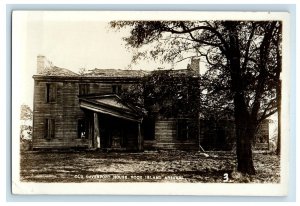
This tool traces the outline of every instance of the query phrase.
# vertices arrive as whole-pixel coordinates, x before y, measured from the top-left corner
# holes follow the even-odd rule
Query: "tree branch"
[[[258,123],[260,123],[264,120],[271,116],[277,112],[277,109],[274,109],[274,110],[266,114],[260,118],[259,117]]]
[[[256,28],[256,24],[254,22],[252,25],[252,29],[249,37],[247,43],[245,57],[244,62],[242,67],[245,72],[245,70],[248,62],[249,56],[250,46],[252,41],[253,35],[254,37],[254,32]]]
[[[271,24],[267,26],[266,31],[261,44],[259,51],[260,51],[259,56],[259,64],[260,72],[258,76],[258,81],[257,86],[255,90],[256,92],[251,114],[252,118],[256,118],[257,115],[260,107],[260,102],[262,94],[263,94],[265,82],[266,80],[266,74],[267,69],[266,68],[267,60],[266,60],[269,53],[270,41],[272,37],[273,31],[275,27],[276,22],[272,22]]]
[[[259,117],[259,122],[265,119],[275,113],[276,113],[277,110],[276,105],[272,105],[276,102],[276,99],[272,99],[267,106],[263,112],[260,118]],[[268,113],[268,111],[269,111],[271,110],[273,111]]]
[[[215,34],[216,34],[216,35],[223,45],[226,51],[227,51],[229,47],[227,43],[221,34],[221,33],[218,32],[215,28],[208,26],[198,26],[193,28],[187,29],[183,29],[182,31],[174,30],[173,28],[165,27],[163,29],[168,32],[170,32],[176,34],[185,34],[190,33],[194,31],[201,30],[207,30]],[[210,45],[212,44],[207,44]]]

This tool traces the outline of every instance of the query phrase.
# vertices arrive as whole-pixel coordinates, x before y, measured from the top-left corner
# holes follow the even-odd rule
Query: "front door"
[[[121,149],[124,145],[124,128],[123,130],[124,124],[124,120],[114,117],[106,115],[99,115],[100,130],[101,142],[102,148],[117,149]]]
[[[121,128],[119,127],[115,128],[112,128],[111,133],[111,148],[113,149],[117,149],[121,148],[121,143],[123,138],[122,135]]]

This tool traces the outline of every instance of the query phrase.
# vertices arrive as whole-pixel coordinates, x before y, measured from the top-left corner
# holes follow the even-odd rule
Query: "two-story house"
[[[212,149],[217,148],[213,145],[219,139],[225,142],[234,135],[234,129],[226,123],[222,129],[213,127],[211,123],[199,119],[197,114],[193,119],[188,117],[182,118],[165,118],[158,114],[145,115],[144,111],[128,103],[121,99],[119,94],[124,90],[134,84],[140,84],[142,79],[151,73],[141,70],[95,69],[80,75],[69,70],[57,67],[47,63],[46,57],[42,56],[37,56],[37,74],[33,76],[34,82],[33,132],[33,149],[78,148],[129,151],[142,151],[145,149],[174,149],[199,150],[202,141],[207,149]],[[199,72],[199,59],[194,59],[186,70],[174,71],[177,72],[193,72],[196,74],[193,80],[197,79],[197,72]],[[191,135],[189,135],[192,127],[195,132]],[[268,135],[265,130],[265,135]]]

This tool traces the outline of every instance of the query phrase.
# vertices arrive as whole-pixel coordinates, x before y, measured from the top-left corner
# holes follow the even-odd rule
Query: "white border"
[[[290,69],[289,40],[288,36],[290,31],[289,24],[289,16],[287,13],[273,12],[269,13],[263,12],[219,12],[215,13],[211,12],[110,12],[102,12],[103,15],[102,20],[161,20],[199,20],[203,19],[222,20],[283,20],[283,74],[282,113],[282,132],[281,179],[281,184],[235,184],[199,183],[45,183],[25,183],[19,181],[19,124],[19,105],[16,105],[18,96],[18,90],[22,84],[22,80],[18,72],[18,60],[22,58],[22,54],[18,54],[18,43],[15,35],[19,35],[17,30],[22,28],[16,25],[17,21],[12,22],[13,26],[12,37],[12,78],[12,128],[18,128],[12,130],[12,179],[13,177],[12,189],[14,194],[112,194],[133,195],[131,194],[164,195],[221,195],[270,196],[278,196],[287,195],[288,189],[288,174],[289,131],[289,104],[290,90],[289,79]]]

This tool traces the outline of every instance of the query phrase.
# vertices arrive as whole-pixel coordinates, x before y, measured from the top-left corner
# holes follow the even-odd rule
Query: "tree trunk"
[[[255,173],[255,169],[253,164],[252,149],[252,141],[254,136],[254,132],[248,127],[252,127],[250,126],[245,126],[246,128],[239,126],[237,126],[241,128],[236,128],[237,142],[236,152],[237,156],[237,170],[242,173],[247,174],[254,175]]]
[[[238,165],[237,170],[242,173],[251,175],[256,173],[253,165],[252,154],[252,141],[254,138],[255,130],[253,118],[249,113],[248,108],[246,104],[244,91],[245,93],[244,81],[242,73],[243,73],[241,66],[241,53],[240,51],[237,24],[233,22],[226,22],[225,26],[229,32],[229,49],[227,52],[228,64],[230,68],[231,76],[231,90],[234,95],[234,115],[235,119],[236,139],[236,149],[237,161]]]
[[[255,124],[252,120],[243,101],[243,96],[241,95],[236,95],[234,99],[235,109],[236,143],[237,166],[237,170],[242,173],[251,175],[255,174],[255,169],[253,164],[252,151],[252,142],[254,138],[255,132]]]

